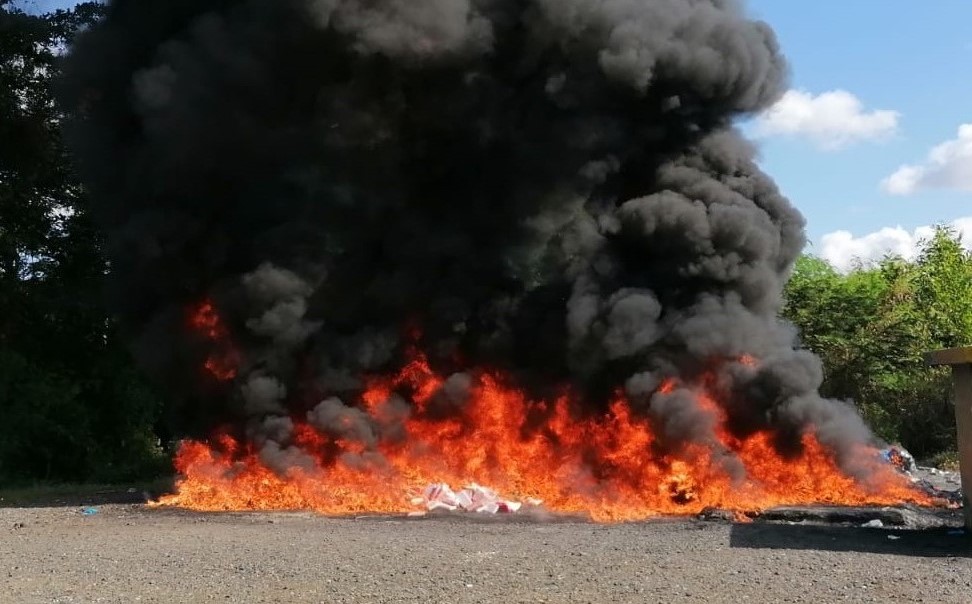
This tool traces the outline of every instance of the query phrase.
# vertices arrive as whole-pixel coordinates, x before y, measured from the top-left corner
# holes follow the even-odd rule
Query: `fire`
[[[175,459],[181,477],[176,494],[164,497],[157,503],[207,511],[308,509],[331,515],[408,512],[412,497],[429,483],[486,484],[510,499],[540,499],[552,512],[588,514],[594,521],[627,521],[662,515],[694,515],[709,507],[747,513],[776,506],[815,503],[842,505],[894,504],[906,502],[928,505],[936,503],[881,459],[877,450],[861,449],[861,459],[873,461],[869,479],[861,483],[841,473],[831,454],[811,432],[804,433],[802,454],[786,459],[774,450],[769,433],[758,433],[744,439],[733,438],[721,425],[726,420],[704,383],[693,387],[703,407],[715,415],[722,452],[698,444],[676,454],[659,453],[650,422],[634,414],[624,396],[619,393],[599,417],[578,418],[571,408],[569,392],[548,401],[529,400],[500,373],[484,372],[474,381],[468,402],[448,413],[436,412],[434,396],[445,380],[431,370],[422,354],[418,353],[395,377],[371,379],[359,405],[377,428],[378,442],[373,449],[335,433],[324,434],[303,418],[296,418],[292,446],[301,459],[282,475],[265,466],[254,446],[224,435],[209,442],[185,441]],[[744,479],[726,471],[722,456],[734,455],[746,470]],[[409,398],[409,416],[402,421],[402,406],[393,395]],[[686,386],[672,381],[662,385],[662,390]],[[394,424],[404,430],[385,429]]]
[[[233,380],[237,374],[239,362],[239,355],[232,343],[229,330],[211,301],[207,300],[200,304],[190,313],[189,324],[192,329],[211,343],[212,351],[204,363],[204,367],[209,375],[221,382]]]

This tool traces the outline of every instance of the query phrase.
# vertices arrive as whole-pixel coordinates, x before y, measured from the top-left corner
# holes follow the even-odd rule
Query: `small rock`
[[[867,528],[882,528],[885,524],[879,519],[873,519],[861,525],[862,527]]]

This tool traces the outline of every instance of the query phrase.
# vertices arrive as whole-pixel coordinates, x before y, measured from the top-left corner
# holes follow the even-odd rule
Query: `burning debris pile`
[[[880,451],[881,458],[910,480],[913,485],[927,494],[940,504],[955,508],[961,507],[962,501],[962,495],[960,477],[958,473],[927,466],[919,466],[909,451],[899,445],[890,445]]]
[[[553,511],[584,511],[600,521],[697,512],[708,507],[756,509],[781,503],[930,502],[879,457],[873,437],[850,405],[820,398],[821,362],[795,345],[796,333],[777,318],[783,282],[804,244],[803,219],[754,163],[754,151],[731,124],[773,103],[784,89],[786,67],[772,31],[723,0],[194,0],[115,0],[105,21],[80,40],[69,61],[63,95],[75,108],[72,135],[93,200],[93,213],[109,234],[117,307],[140,361],[172,392],[171,424],[189,438],[178,455],[179,492],[163,502],[199,509],[314,509],[331,514],[409,510],[409,492],[429,484],[485,484],[515,499],[537,498]]]
[[[916,463],[912,455],[904,448],[896,445],[892,445],[885,448],[880,451],[882,457],[889,463],[900,471],[910,475],[917,467]]]

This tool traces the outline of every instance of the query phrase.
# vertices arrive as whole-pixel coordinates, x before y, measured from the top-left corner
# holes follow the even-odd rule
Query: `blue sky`
[[[43,12],[54,9],[72,6],[77,3],[63,0],[21,0],[14,3],[30,11]]]
[[[777,33],[792,70],[790,102],[778,106],[771,119],[757,119],[743,125],[759,141],[761,164],[807,217],[811,251],[845,268],[855,256],[875,259],[889,250],[909,256],[927,226],[945,221],[968,231],[966,241],[972,248],[972,125],[959,139],[959,126],[972,122],[972,7],[970,0],[814,0],[808,3],[785,0],[748,0],[748,13],[769,23]],[[22,3],[39,10],[72,4],[63,0],[29,0]],[[954,141],[938,151],[939,162],[927,163],[933,148]],[[893,184],[881,184],[897,172]]]
[[[791,87],[814,95],[842,89],[856,96],[863,104],[863,114],[883,109],[898,112],[896,128],[870,140],[865,138],[835,150],[822,149],[805,136],[767,136],[760,139],[762,165],[807,217],[813,253],[823,254],[826,235],[845,230],[854,235],[857,251],[867,256],[894,234],[875,236],[882,229],[898,227],[913,237],[916,227],[972,217],[972,161],[958,152],[952,163],[958,173],[948,179],[927,178],[927,185],[911,187],[907,194],[891,195],[880,184],[904,165],[923,165],[932,148],[957,137],[959,126],[972,121],[972,2],[965,0],[938,0],[929,3],[910,0],[816,0],[809,2],[750,0],[749,13],[769,23],[777,33],[792,68]],[[957,223],[972,230],[972,219]],[[827,256],[836,256],[842,252],[833,249]],[[907,245],[898,231],[898,243]],[[872,233],[870,243],[861,238]]]

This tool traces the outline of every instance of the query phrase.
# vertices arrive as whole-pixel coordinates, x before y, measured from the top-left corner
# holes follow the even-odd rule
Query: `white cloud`
[[[892,110],[865,110],[862,102],[852,93],[842,90],[833,90],[815,96],[808,92],[791,89],[775,104],[760,115],[756,122],[756,135],[761,136],[790,136],[807,138],[821,149],[832,151],[860,141],[886,139],[897,132],[900,113]]]
[[[821,243],[821,257],[826,260],[838,270],[844,272],[851,270],[856,264],[871,265],[890,254],[897,255],[909,260],[915,259],[918,253],[920,242],[931,237],[935,229],[930,226],[920,227],[910,232],[899,226],[884,228],[878,231],[856,238],[848,231],[841,230],[823,236]],[[972,216],[956,219],[951,224],[962,236],[962,243],[968,249],[972,250]]]
[[[904,165],[882,182],[883,190],[894,195],[909,195],[919,190],[932,189],[954,189],[962,191],[972,191],[972,124],[964,124],[959,127],[957,138],[945,142],[933,148],[924,162],[918,165]]]

